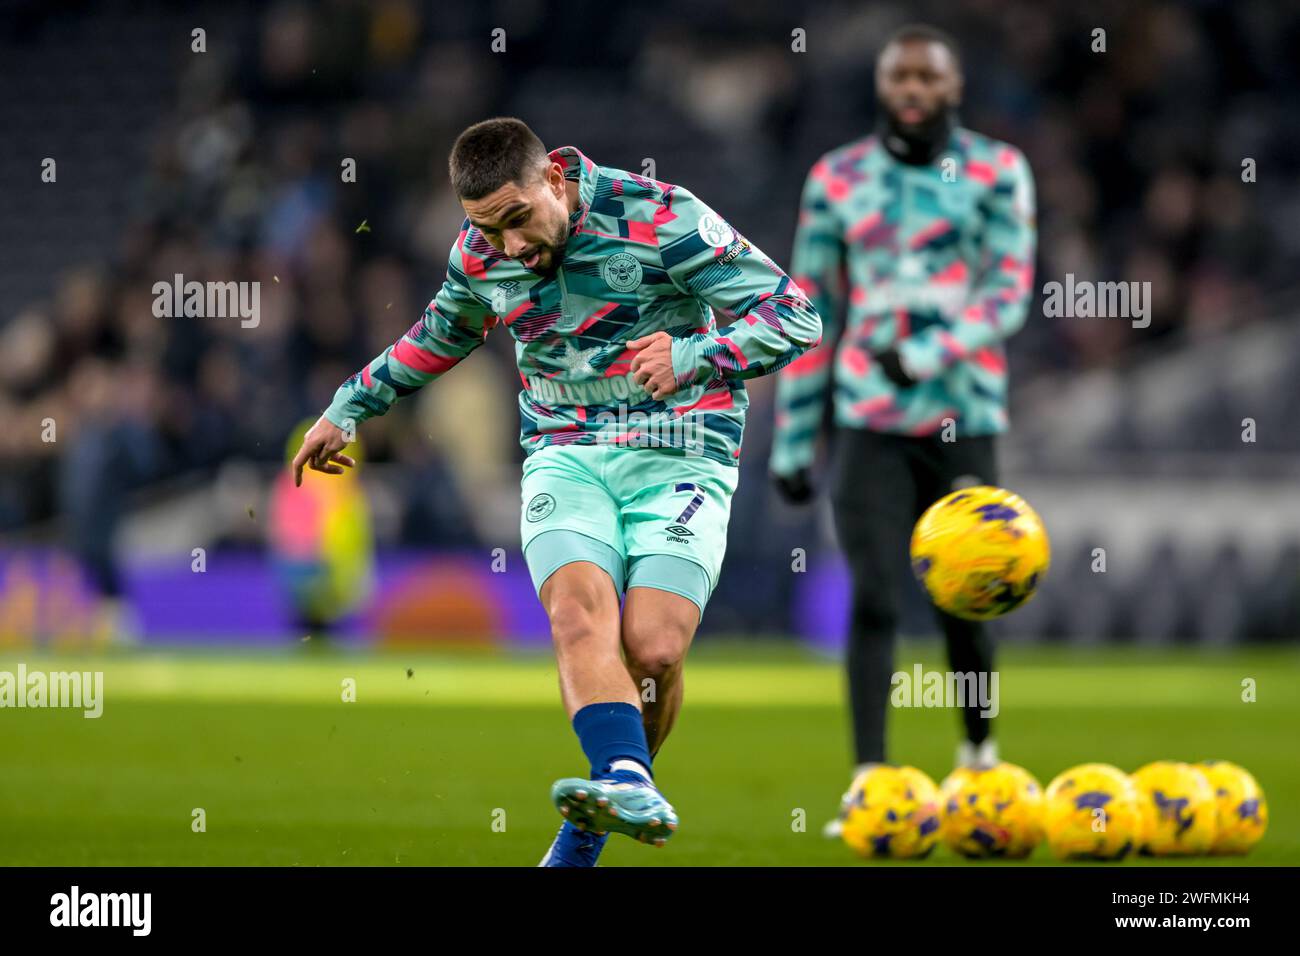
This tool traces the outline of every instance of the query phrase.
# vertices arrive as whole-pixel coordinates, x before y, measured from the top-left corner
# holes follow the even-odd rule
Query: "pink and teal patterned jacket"
[[[804,187],[790,274],[808,294],[825,324],[824,343],[785,369],[778,379],[776,424],[770,470],[787,476],[811,463],[829,391],[837,426],[916,436],[938,434],[950,419],[956,436],[996,434],[1006,429],[1007,363],[1002,341],[1022,327],[1031,301],[1036,240],[1034,186],[1028,163],[1017,148],[957,127],[946,151],[927,167],[898,162],[873,134],[828,153],[814,165]],[[913,384],[903,388],[885,374],[876,357],[892,348]]]
[[[781,269],[689,190],[596,164],[571,146],[550,153],[578,186],[579,207],[571,216],[571,229],[562,265],[553,276],[539,276],[498,251],[466,219],[451,250],[445,281],[423,315],[403,336],[340,387],[325,416],[341,428],[385,413],[397,399],[436,379],[472,352],[499,322],[512,334],[522,389],[518,395],[522,446],[528,454],[548,445],[605,443],[661,453],[701,455],[734,466],[739,456],[747,401],[745,380],[779,370],[820,341],[821,321],[806,295]],[[665,400],[654,400],[632,379],[629,341],[662,330],[673,336],[672,359],[680,389]]]

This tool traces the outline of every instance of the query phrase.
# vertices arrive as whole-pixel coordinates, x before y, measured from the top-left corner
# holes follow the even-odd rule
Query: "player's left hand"
[[[626,347],[640,351],[632,360],[631,367],[634,382],[644,387],[653,399],[660,400],[677,392],[677,383],[672,364],[671,346],[673,339],[666,331],[659,331],[628,342]]]
[[[811,500],[814,494],[810,470],[802,468],[789,475],[772,474],[773,481],[783,499],[790,504],[797,505],[804,504]]]

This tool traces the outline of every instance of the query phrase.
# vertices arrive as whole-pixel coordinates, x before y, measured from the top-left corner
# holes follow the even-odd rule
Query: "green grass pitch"
[[[586,770],[559,703],[553,663],[547,658],[478,653],[460,655],[293,653],[248,657],[148,653],[89,658],[23,656],[28,670],[103,670],[105,705],[99,720],[71,710],[0,709],[0,865],[536,865],[560,821],[546,797],[552,779]],[[1251,856],[1209,863],[1300,864],[1300,771],[1295,760],[1295,736],[1300,727],[1300,658],[1294,650],[1233,652],[1006,648],[1001,653],[1001,708],[996,731],[1005,758],[1024,765],[1043,782],[1076,762],[1106,761],[1129,771],[1152,759],[1230,759],[1258,777],[1271,807],[1270,830]],[[659,782],[680,813],[682,826],[667,848],[655,849],[612,836],[602,865],[988,865],[961,861],[940,846],[926,862],[868,864],[818,833],[848,781],[848,735],[839,665],[793,649],[715,644],[698,647],[687,664],[685,711],[655,766]],[[951,768],[958,716],[945,709],[895,709],[889,715],[892,758],[918,766],[938,780]],[[933,644],[901,647],[896,666],[944,667]],[[19,655],[0,650],[0,670],[16,671]],[[1257,701],[1242,702],[1242,681],[1255,680]],[[342,701],[342,681],[356,681],[356,702]],[[1043,846],[1028,861],[1021,866],[1054,862]],[[192,812],[202,808],[207,831],[193,832]]]

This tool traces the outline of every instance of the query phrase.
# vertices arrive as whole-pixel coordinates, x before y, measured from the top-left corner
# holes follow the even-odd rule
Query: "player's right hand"
[[[304,465],[315,471],[336,475],[344,473],[344,467],[354,467],[356,460],[340,452],[349,443],[344,431],[322,416],[305,435],[302,446],[294,458],[292,464],[296,486],[301,486]]]
[[[809,468],[802,468],[789,475],[781,475],[773,474],[772,479],[783,499],[792,504],[805,504],[813,497],[813,488]]]

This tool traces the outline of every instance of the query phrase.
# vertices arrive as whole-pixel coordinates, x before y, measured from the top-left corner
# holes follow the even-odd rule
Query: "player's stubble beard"
[[[944,103],[918,124],[902,124],[890,109],[881,99],[877,102],[880,118],[878,125],[878,134],[889,153],[902,162],[914,165],[927,165],[939,156],[948,145],[953,131],[957,124],[956,106]]]
[[[545,277],[553,276],[558,270],[563,261],[571,228],[567,211],[564,218],[558,223],[555,236],[540,247],[550,255],[542,257],[547,263],[543,268],[541,260],[531,271],[538,275]]]

